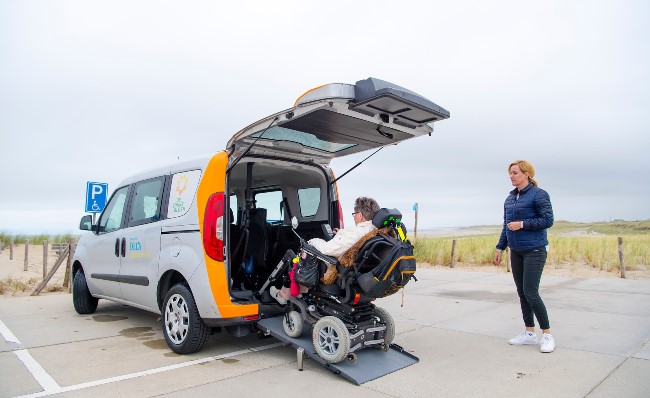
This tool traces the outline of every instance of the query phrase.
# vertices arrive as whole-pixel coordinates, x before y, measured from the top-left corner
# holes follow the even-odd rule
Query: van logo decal
[[[173,204],[173,212],[176,213],[183,212],[186,210],[185,205],[185,204],[181,199],[179,196]]]
[[[141,251],[142,249],[142,245],[140,241],[139,241],[137,237],[131,237],[130,240],[129,249],[132,251]]]
[[[188,177],[184,175],[183,175],[179,177],[179,178],[176,185],[176,192],[180,195],[184,194],[183,193],[187,188],[188,181]]]

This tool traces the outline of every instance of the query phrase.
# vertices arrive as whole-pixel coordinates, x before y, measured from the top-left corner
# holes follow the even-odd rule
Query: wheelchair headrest
[[[395,227],[401,223],[402,219],[402,215],[397,209],[393,209],[381,208],[372,219],[372,223],[375,227],[379,228],[383,228],[389,226]]]

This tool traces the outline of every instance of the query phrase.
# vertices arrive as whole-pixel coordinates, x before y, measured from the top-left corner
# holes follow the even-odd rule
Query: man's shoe
[[[553,336],[549,334],[544,333],[542,337],[540,347],[540,351],[543,353],[548,353],[553,352],[555,348],[555,344]]]
[[[536,345],[538,344],[538,340],[537,335],[533,333],[529,335],[529,332],[525,331],[507,341],[512,345]]]
[[[275,299],[281,304],[283,305],[287,304],[287,300],[280,296],[279,295],[280,290],[274,286],[271,286],[270,291],[270,295]]]

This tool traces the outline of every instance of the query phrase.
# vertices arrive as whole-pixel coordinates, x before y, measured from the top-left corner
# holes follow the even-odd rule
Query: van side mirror
[[[86,215],[81,218],[79,226],[80,230],[86,230],[90,231],[93,230],[92,220],[92,216],[90,215]]]

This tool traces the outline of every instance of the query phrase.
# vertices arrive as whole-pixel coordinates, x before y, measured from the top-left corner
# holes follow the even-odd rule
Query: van
[[[199,351],[212,333],[222,330],[240,337],[252,332],[256,321],[286,312],[268,293],[268,280],[288,249],[296,250],[300,243],[297,234],[305,239],[324,237],[326,227],[343,228],[343,212],[338,193],[335,174],[330,168],[331,159],[394,144],[412,138],[433,133],[432,123],[449,118],[449,112],[427,99],[407,89],[379,79],[369,78],[353,84],[328,84],[308,91],[297,99],[293,107],[262,119],[237,132],[227,143],[226,149],[211,155],[135,174],[119,184],[95,224],[89,214],[81,218],[80,229],[88,231],[80,238],[74,255],[72,268],[74,309],[80,314],[94,313],[101,298],[161,314],[164,337],[171,350],[182,355]],[[294,217],[299,226],[294,233],[291,224]]]

